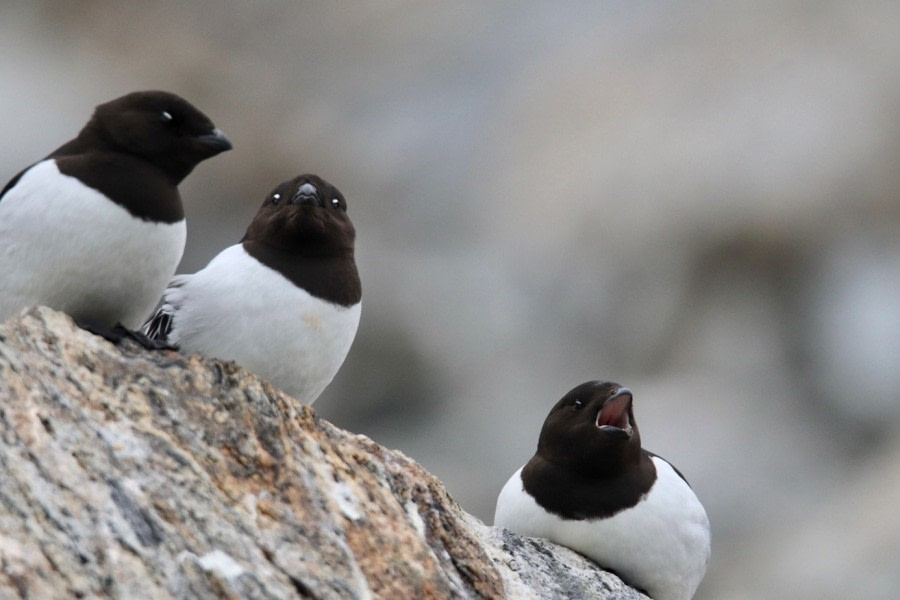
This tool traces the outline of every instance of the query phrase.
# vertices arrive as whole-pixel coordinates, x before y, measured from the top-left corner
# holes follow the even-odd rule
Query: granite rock
[[[168,351],[149,352],[128,341],[118,346],[78,329],[66,315],[44,308],[33,308],[0,326],[0,598],[574,598],[644,598],[612,575],[570,550],[486,526],[460,508],[437,479],[410,458],[334,426],[236,364]]]

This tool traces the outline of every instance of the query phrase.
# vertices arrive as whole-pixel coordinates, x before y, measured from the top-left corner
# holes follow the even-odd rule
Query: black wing
[[[163,304],[157,311],[144,325],[141,330],[151,339],[164,342],[168,342],[168,337],[172,330],[174,323],[174,314],[171,306],[167,304]]]
[[[158,308],[152,317],[146,321],[141,330],[146,336],[153,340],[160,341],[170,345],[178,343],[170,339],[174,326],[176,314],[181,304],[180,288],[191,279],[191,275],[175,275],[169,283]]]

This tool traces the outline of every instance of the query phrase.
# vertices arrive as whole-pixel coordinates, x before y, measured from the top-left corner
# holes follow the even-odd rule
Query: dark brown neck
[[[349,307],[359,302],[361,298],[361,284],[355,262],[352,249],[316,255],[316,252],[304,253],[279,249],[258,241],[244,240],[242,244],[246,251],[263,264],[278,272],[300,288],[320,299],[342,306]]]

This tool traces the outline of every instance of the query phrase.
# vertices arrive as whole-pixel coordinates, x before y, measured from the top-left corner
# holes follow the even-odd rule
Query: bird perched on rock
[[[67,313],[83,326],[116,341],[126,329],[138,328],[151,313],[182,257],[186,234],[183,209],[177,186],[198,163],[231,148],[231,143],[206,115],[177,95],[158,90],[132,93],[97,106],[92,117],[76,137],[15,176],[0,193],[0,320],[4,320],[25,306],[42,304]]]
[[[685,600],[691,598],[705,573],[710,554],[710,529],[706,512],[682,475],[667,461],[643,449],[633,411],[631,390],[614,383],[593,381],[575,387],[552,408],[542,427],[536,454],[509,479],[498,497],[494,524],[526,536],[545,538],[583,554],[657,600]]]
[[[279,185],[267,196],[240,243],[224,249],[203,269],[194,274],[176,276],[166,290],[161,307],[143,330],[152,338],[179,346],[182,351],[235,361],[273,383],[304,403],[311,404],[332,380],[345,359],[357,331],[361,307],[361,287],[354,256],[355,230],[347,214],[347,202],[336,188],[316,175],[304,174]]]

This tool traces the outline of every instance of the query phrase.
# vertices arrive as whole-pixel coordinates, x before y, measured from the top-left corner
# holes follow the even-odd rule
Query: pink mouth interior
[[[632,398],[629,394],[624,394],[607,402],[598,413],[596,423],[597,427],[609,426],[624,430],[630,434],[632,429],[628,416],[628,410],[630,406]]]

